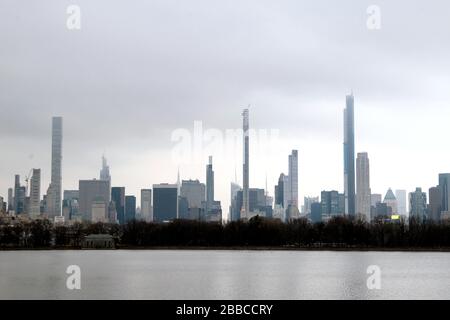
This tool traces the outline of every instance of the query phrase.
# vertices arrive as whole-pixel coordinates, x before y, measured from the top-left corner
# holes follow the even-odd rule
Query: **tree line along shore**
[[[13,223],[0,220],[0,249],[82,249],[85,238],[94,235],[108,235],[114,242],[114,248],[139,249],[165,248],[222,249],[238,249],[242,248],[263,249],[308,249],[317,250],[324,249],[347,250],[435,250],[450,251],[450,224],[422,223],[400,221],[396,223],[375,222],[370,224],[359,220],[342,217],[336,217],[325,223],[311,223],[304,219],[294,220],[286,223],[276,220],[255,217],[247,221],[230,222],[225,224],[185,220],[177,220],[167,223],[153,223],[141,221],[131,221],[124,225],[100,223],[74,223],[70,225],[55,225],[50,220],[17,221]]]

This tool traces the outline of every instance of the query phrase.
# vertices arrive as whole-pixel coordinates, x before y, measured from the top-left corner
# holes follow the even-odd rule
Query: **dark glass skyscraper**
[[[450,211],[449,207],[450,189],[450,173],[445,173],[443,174],[439,174],[439,186],[441,193],[442,200],[441,201],[441,210],[445,212],[446,212]]]
[[[208,165],[206,167],[206,213],[210,213],[208,212],[213,208],[214,198],[214,174],[212,160],[212,156],[210,156]]]
[[[125,199],[125,220],[126,222],[130,221],[135,220],[136,216],[136,197],[134,196],[126,196]]]
[[[355,215],[355,208],[356,204],[355,197],[355,154],[354,121],[354,99],[353,94],[346,96],[346,107],[344,110],[344,184],[345,206],[345,215]]]
[[[243,148],[244,153],[243,162],[243,202],[242,207],[243,217],[241,214],[241,218],[245,218],[249,215],[250,211],[249,196],[249,110],[245,108],[242,114],[243,118],[243,142],[244,150]]]
[[[178,218],[178,186],[175,184],[154,184],[153,187],[153,217],[155,222],[159,222],[170,221]]]
[[[125,222],[125,187],[113,187],[111,190],[111,200],[114,202],[117,215],[117,218],[120,224],[124,224]]]

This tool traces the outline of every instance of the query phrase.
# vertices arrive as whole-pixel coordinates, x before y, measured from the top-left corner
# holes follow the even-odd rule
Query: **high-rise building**
[[[442,196],[441,189],[438,185],[437,187],[433,187],[429,189],[429,216],[430,220],[434,222],[438,222],[441,220],[442,204]]]
[[[420,222],[424,221],[426,219],[427,207],[427,196],[425,192],[424,191],[423,193],[421,188],[415,188],[417,189],[413,192],[409,194],[410,204],[410,218],[413,218]]]
[[[29,212],[30,216],[35,217],[40,215],[40,203],[41,197],[40,193],[41,181],[41,170],[39,169],[33,169],[33,171],[30,184],[30,205]]]
[[[97,209],[100,207],[99,202],[104,203],[105,215],[105,219],[107,215],[107,209],[109,205],[110,200],[109,185],[108,181],[93,179],[95,180],[79,180],[79,214],[82,216],[83,220],[92,221],[92,210],[94,201]]]
[[[13,200],[14,204],[14,210],[15,214],[21,214],[25,213],[26,199],[26,187],[20,185],[20,175],[15,175],[14,196]]]
[[[275,187],[275,205],[279,205],[284,208],[285,207],[284,198],[285,200],[284,191],[284,185],[287,184],[287,177],[282,173],[281,173],[279,178],[278,183]]]
[[[288,205],[294,206],[297,208],[299,207],[298,202],[298,151],[296,150],[292,150],[292,152],[288,159],[289,165],[288,163],[289,171],[288,175],[289,191],[289,200]]]
[[[65,221],[74,220],[83,218],[79,216],[79,191],[77,190],[64,190],[63,195],[63,216],[65,217]]]
[[[367,221],[370,221],[371,200],[370,177],[370,167],[368,155],[367,153],[358,153],[356,161],[356,186],[357,190],[356,193],[357,199],[356,203],[357,205],[357,209],[356,213],[361,216]]]
[[[267,198],[265,190],[256,188],[249,188],[249,215],[246,217],[241,217],[241,219],[249,219],[252,217],[257,215],[266,217],[271,218],[273,214],[272,207],[267,205]],[[236,195],[236,200],[238,207],[242,207],[243,199],[243,191],[239,190]]]
[[[339,196],[339,192],[337,191],[322,191],[321,194],[321,211],[322,217],[327,216],[325,217],[330,217],[337,216],[343,213],[344,212],[340,212]]]
[[[233,221],[239,221],[240,219],[240,207],[238,206],[237,197],[237,193],[242,190],[240,186],[236,183],[232,182],[230,186],[230,193],[231,197],[230,202],[230,220]]]
[[[153,184],[153,217],[155,222],[161,222],[175,220],[178,216],[177,212],[178,192],[178,184],[166,184]]]
[[[197,180],[183,180],[180,191],[180,197],[186,199],[188,206],[188,213],[186,218],[193,219],[197,220],[202,218],[203,214],[203,209],[205,202],[205,185]],[[213,201],[210,204],[209,210],[212,210],[214,202],[214,199],[209,199]]]
[[[128,222],[136,219],[136,197],[130,195],[125,197],[125,221]]]
[[[141,192],[141,215],[143,219],[144,220],[149,222],[153,221],[152,200],[152,190],[150,189],[142,189]]]
[[[91,208],[91,217],[90,221],[94,223],[101,222],[103,223],[108,222],[108,207],[106,203],[101,199],[94,199],[96,200],[92,201]]]
[[[208,165],[206,167],[206,212],[210,211],[213,205],[214,199],[214,174],[212,160],[212,156],[210,156]]]
[[[407,194],[406,190],[396,190],[395,192],[395,196],[397,200],[398,210],[398,214],[404,216],[408,215],[407,214]]]
[[[444,174],[439,174],[439,187],[441,190],[441,198],[442,196],[441,203],[441,210],[444,212],[449,212],[450,210],[449,202],[450,198],[450,173],[442,173]]]
[[[62,117],[53,117],[52,122],[52,145],[51,168],[51,182],[48,190],[47,199],[47,213],[50,218],[54,218],[56,216],[61,216],[62,212],[62,151],[63,127],[63,121]]]
[[[346,107],[344,111],[344,184],[345,206],[345,215],[355,215],[355,153],[354,120],[354,99],[353,94],[346,96]]]
[[[301,212],[305,215],[310,215],[311,213],[311,207],[313,203],[320,203],[319,197],[304,197],[304,201],[303,212]]]
[[[114,203],[117,215],[117,219],[121,225],[125,223],[125,187],[113,187],[111,191],[111,196],[112,200]]]
[[[22,213],[24,205],[24,203],[21,203],[19,193],[20,195],[20,175],[15,175],[14,194],[14,203],[13,208],[16,214],[18,214]]]
[[[247,218],[250,212],[249,195],[249,110],[245,108],[242,114],[243,118],[243,144],[244,148],[243,153],[243,202],[241,212],[241,218]]]
[[[111,183],[110,168],[107,163],[107,158],[106,160],[105,156],[102,156],[102,168],[100,171],[100,180],[108,181],[109,183],[109,189],[111,193]]]
[[[389,188],[387,192],[383,201],[390,209],[391,207],[391,214],[395,215],[398,214],[398,209],[397,200],[391,188]]]
[[[382,194],[371,194],[371,205],[372,207],[376,207],[377,203],[382,203]]]
[[[314,223],[318,223],[322,221],[322,204],[318,202],[315,202],[311,204],[311,211],[310,215],[311,217],[311,221]]]
[[[7,211],[12,211],[14,207],[14,203],[13,205],[14,200],[13,200],[14,198],[13,193],[14,195],[13,188],[8,188],[8,204]]]

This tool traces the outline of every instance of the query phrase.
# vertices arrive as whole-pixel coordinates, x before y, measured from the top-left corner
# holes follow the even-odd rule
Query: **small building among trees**
[[[85,249],[114,249],[115,247],[115,242],[113,236],[112,236],[108,234],[91,234],[87,236],[83,240],[82,244],[82,248]]]

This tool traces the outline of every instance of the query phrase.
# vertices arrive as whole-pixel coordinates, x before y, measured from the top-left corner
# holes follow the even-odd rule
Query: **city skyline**
[[[231,211],[239,212],[238,217],[248,219],[257,214],[289,220],[300,217],[299,209],[303,215],[311,212],[310,198],[304,197],[306,208],[302,208],[298,198],[298,151],[294,149],[288,157],[288,176],[281,173],[278,184],[274,185],[274,197],[269,196],[266,177],[266,189],[251,188],[249,181],[249,109],[243,109],[243,181],[247,181],[241,191],[241,200],[233,191],[230,204],[241,201],[241,208],[229,209],[228,214],[221,206],[221,201],[214,201],[214,174],[211,155],[206,166],[205,184],[193,179],[180,181],[180,173],[178,168],[176,184],[163,183],[153,184],[153,188],[165,190],[174,189],[179,198],[176,202],[174,213],[166,212],[157,207],[155,221],[166,221],[161,217],[169,214],[170,218],[186,218],[205,219],[207,215],[213,221],[232,220],[234,215]],[[428,218],[439,221],[442,212],[448,213],[448,173],[439,173],[439,184],[435,187],[430,187],[429,192],[422,192],[422,187],[416,187],[414,191],[409,193],[409,209],[406,213],[406,191],[400,190],[393,191],[389,188],[383,200],[372,201],[376,198],[381,199],[381,195],[372,194],[370,184],[370,172],[368,152],[358,152],[356,159],[354,152],[354,95],[346,95],[346,105],[343,122],[344,130],[344,193],[322,189],[320,200],[324,216],[338,214],[363,217],[369,221],[379,214],[388,214],[415,217],[421,220]],[[78,192],[79,206],[76,213],[85,220],[106,222],[111,221],[123,223],[137,218],[153,221],[152,189],[140,188],[142,209],[137,212],[137,195],[125,195],[125,212],[123,212],[123,200],[117,200],[117,189],[122,189],[123,195],[126,187],[111,187],[111,176],[106,157],[102,154],[102,162],[99,179],[85,180],[80,179],[78,190],[64,190],[64,201],[71,201],[72,195],[66,200],[66,192]],[[21,186],[20,175],[15,174],[14,187],[8,189],[8,209],[11,203],[11,190],[14,190],[13,206],[16,213],[28,213],[33,217],[39,216],[39,209],[43,205],[42,213],[51,218],[55,218],[54,209],[64,204],[53,200],[55,190],[61,190],[62,145],[62,117],[52,117],[52,166],[51,179],[60,184],[56,188],[53,182],[40,202],[41,169],[33,168],[25,179],[26,186]],[[163,203],[166,209],[171,206],[168,194],[155,195],[156,203]],[[286,211],[279,216],[276,205],[282,201],[281,208]],[[385,204],[389,209],[386,213],[382,207],[378,207],[378,203]],[[72,216],[72,209],[65,214],[61,211],[62,216]],[[351,208],[352,193],[355,208]],[[66,208],[71,208],[72,204],[65,203]],[[270,211],[266,211],[266,206],[271,207]],[[114,203],[111,199],[118,203],[118,209]],[[430,203],[426,200],[429,193]],[[221,213],[218,220],[216,213]]]
[[[287,172],[286,156],[295,148],[299,153],[299,197],[320,195],[322,189],[343,191],[342,156],[342,95],[353,90],[357,99],[355,135],[356,152],[368,152],[371,160],[371,187],[373,192],[385,194],[388,187],[413,192],[418,185],[425,190],[436,185],[436,174],[449,171],[450,156],[444,147],[448,138],[446,119],[450,118],[448,63],[449,46],[443,40],[450,24],[445,15],[450,6],[445,1],[426,8],[404,1],[382,4],[382,30],[367,30],[366,5],[345,2],[331,10],[322,10],[327,3],[303,4],[297,1],[286,1],[282,7],[264,1],[241,4],[238,10],[230,10],[226,4],[216,3],[218,11],[205,1],[199,6],[184,4],[174,8],[163,2],[140,4],[138,8],[99,1],[83,4],[83,26],[79,33],[66,31],[64,23],[65,6],[60,10],[43,3],[37,13],[22,4],[4,5],[0,26],[5,30],[13,30],[5,36],[2,58],[9,71],[0,80],[8,95],[0,96],[0,107],[4,115],[0,130],[0,148],[4,150],[0,172],[0,195],[6,199],[15,172],[25,177],[31,168],[42,168],[41,194],[50,183],[50,147],[48,119],[57,114],[65,118],[63,190],[76,189],[80,178],[88,179],[98,177],[99,159],[104,152],[110,162],[114,185],[127,185],[127,192],[139,197],[140,189],[162,181],[175,182],[178,166],[184,179],[203,177],[206,158],[194,163],[177,163],[170,161],[173,144],[171,133],[179,127],[192,131],[194,121],[201,120],[205,128],[214,128],[222,131],[241,128],[239,114],[244,106],[251,104],[252,129],[280,129],[280,146],[268,154],[253,148],[250,157],[250,180],[252,187],[265,188],[266,172],[270,195],[280,172]],[[240,157],[234,162],[212,154],[215,158],[216,196],[226,209],[229,202],[229,183],[241,167]],[[128,14],[137,17],[123,26],[115,21]],[[31,24],[17,24],[16,15],[41,26],[36,29]],[[42,41],[42,37],[58,45],[59,55]],[[106,5],[110,8],[107,13],[99,10]],[[184,16],[185,9],[193,14]],[[14,70],[28,70],[26,74]],[[87,12],[96,12],[95,18]]]

